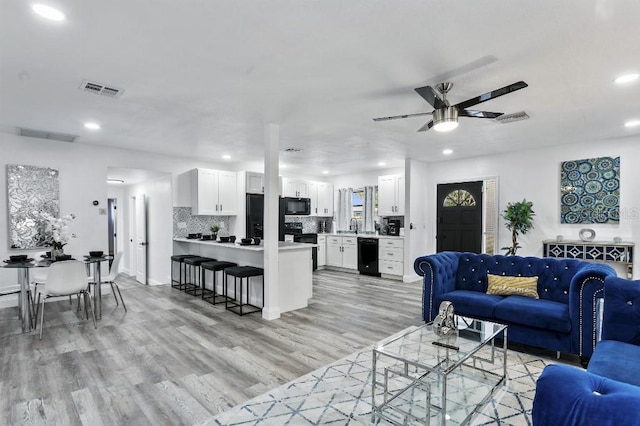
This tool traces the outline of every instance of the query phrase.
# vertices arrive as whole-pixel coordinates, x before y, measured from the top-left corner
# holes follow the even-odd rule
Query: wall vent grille
[[[86,80],[81,83],[80,89],[92,93],[99,95],[115,98],[119,98],[124,91],[124,89],[121,89],[95,82]]]
[[[517,121],[525,120],[530,118],[530,116],[524,111],[520,111],[520,112],[509,114],[504,114],[496,118],[495,117],[495,121],[500,123],[503,124],[511,123]]]
[[[289,153],[297,153],[302,151],[302,149],[293,147],[289,147],[281,149],[282,152]]]
[[[43,139],[54,140],[65,142],[74,142],[77,137],[77,135],[68,134],[55,132],[51,132],[47,131],[17,127],[17,134],[21,136]]]

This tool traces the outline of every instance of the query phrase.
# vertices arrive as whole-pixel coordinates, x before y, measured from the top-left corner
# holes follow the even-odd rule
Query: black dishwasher
[[[378,238],[366,238],[358,237],[358,269],[361,274],[380,276],[378,264]]]

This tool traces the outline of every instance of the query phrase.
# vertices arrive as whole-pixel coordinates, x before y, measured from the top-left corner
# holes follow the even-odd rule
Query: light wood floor
[[[266,321],[257,314],[240,317],[225,310],[223,305],[214,306],[165,285],[148,287],[121,276],[118,281],[129,312],[116,307],[112,294],[103,295],[103,317],[95,330],[91,321],[86,321],[65,301],[47,303],[43,341],[39,341],[37,332],[21,334],[16,308],[0,309],[0,424],[171,425],[200,423],[218,413],[356,351],[409,326],[421,324],[421,283],[408,283],[329,271],[314,273],[314,296],[308,308],[285,314],[278,320]]]

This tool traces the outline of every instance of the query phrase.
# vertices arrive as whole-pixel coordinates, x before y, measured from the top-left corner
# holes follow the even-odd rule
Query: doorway
[[[482,253],[483,215],[483,181],[443,184],[437,184],[437,217],[436,236],[437,242],[436,251],[461,251],[477,253]]]
[[[117,252],[117,199],[113,198],[109,198],[108,201],[108,252],[109,256],[114,257]],[[109,260],[109,266],[111,267],[113,260]]]

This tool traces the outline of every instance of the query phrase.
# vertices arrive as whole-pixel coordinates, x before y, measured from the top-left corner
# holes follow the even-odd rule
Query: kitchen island
[[[307,307],[308,301],[312,296],[312,250],[313,244],[279,242],[278,253],[278,277],[279,313],[286,312]],[[264,267],[264,249],[262,245],[241,245],[237,243],[224,243],[207,240],[180,238],[174,238],[173,251],[174,255],[185,254],[193,254],[213,258],[220,261],[227,261],[236,263],[241,266],[247,266]],[[249,302],[257,306],[262,306],[261,286],[253,285],[249,293]],[[233,296],[233,285],[229,285],[230,295]],[[265,286],[270,285],[265,281]]]

